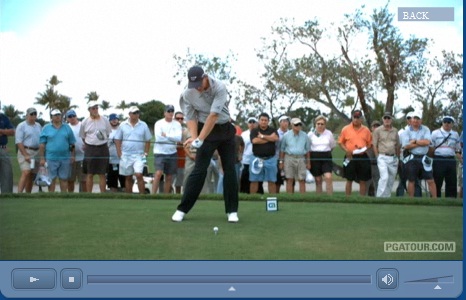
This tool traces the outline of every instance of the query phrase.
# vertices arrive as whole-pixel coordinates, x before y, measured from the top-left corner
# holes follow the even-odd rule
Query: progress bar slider
[[[350,284],[354,283],[371,284],[371,275],[87,275],[87,284],[140,284],[147,283],[151,284],[164,283],[275,283],[273,284],[282,283],[286,284],[291,283],[296,283],[335,284]]]

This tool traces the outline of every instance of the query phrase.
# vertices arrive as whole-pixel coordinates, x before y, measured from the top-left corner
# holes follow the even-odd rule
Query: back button
[[[53,269],[15,269],[12,271],[13,289],[54,289],[55,287],[56,271]]]

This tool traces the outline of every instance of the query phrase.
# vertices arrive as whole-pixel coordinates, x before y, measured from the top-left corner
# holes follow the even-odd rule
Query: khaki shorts
[[[22,154],[18,149],[17,158],[20,168],[21,171],[27,171],[31,170],[31,166],[29,162],[26,161],[24,156]],[[38,152],[38,150],[25,149],[28,154],[31,158],[31,159],[35,159],[34,168],[31,173],[37,173],[38,171],[40,162],[37,156]]]
[[[305,180],[306,178],[306,163],[304,155],[302,157],[298,157],[292,156],[285,154],[284,161],[284,165],[285,177],[288,179],[292,179],[292,178],[299,181],[301,180]]]

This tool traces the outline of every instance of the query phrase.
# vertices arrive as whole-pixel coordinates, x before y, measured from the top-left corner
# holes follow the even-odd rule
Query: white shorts
[[[136,173],[143,173],[144,164],[143,160],[144,156],[140,154],[136,154],[132,155],[122,155],[119,165],[119,174],[125,176],[130,176]]]

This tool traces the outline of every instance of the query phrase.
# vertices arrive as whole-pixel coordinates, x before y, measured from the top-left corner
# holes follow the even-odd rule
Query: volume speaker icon
[[[390,274],[388,274],[386,275],[382,278],[382,280],[386,285],[391,285],[393,283],[394,279],[392,275]]]

